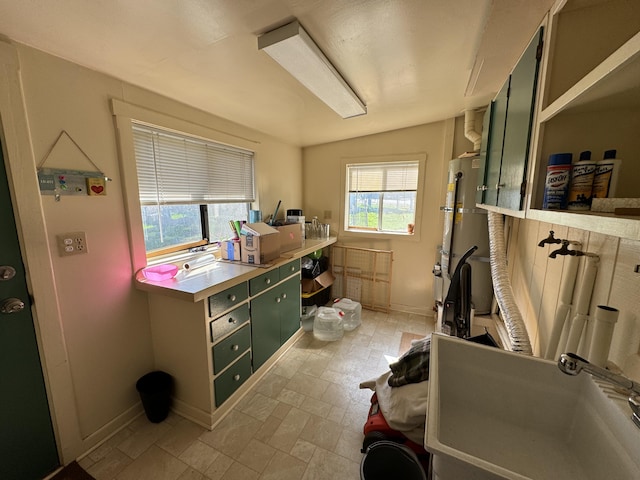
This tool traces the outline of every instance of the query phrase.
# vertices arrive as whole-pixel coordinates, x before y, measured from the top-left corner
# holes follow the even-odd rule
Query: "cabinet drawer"
[[[220,376],[214,380],[214,391],[216,406],[219,406],[243,384],[248,379],[251,374],[251,364],[250,353],[248,352],[244,355]]]
[[[250,316],[249,309],[249,305],[246,303],[232,311],[210,322],[210,327],[211,341],[214,342],[221,338],[244,323],[249,320]]]
[[[248,296],[246,283],[244,282],[219,293],[211,296],[208,298],[209,304],[209,316],[214,317],[226,310],[227,310],[247,299]]]
[[[219,343],[212,347],[213,351],[213,358],[214,374],[218,373],[248,350],[250,346],[250,328],[248,324]]]
[[[274,269],[250,280],[249,281],[249,286],[250,294],[253,296],[278,283],[280,278],[279,273],[279,269]]]
[[[300,271],[300,260],[298,259],[280,267],[279,268],[279,278],[282,279],[286,278],[291,275],[295,273]]]

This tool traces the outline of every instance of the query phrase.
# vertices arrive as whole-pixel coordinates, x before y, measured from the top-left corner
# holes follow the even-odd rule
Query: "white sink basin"
[[[425,439],[426,448],[433,453],[434,479],[443,480],[507,479],[640,479],[640,429],[635,426],[630,418],[631,411],[623,397],[613,400],[584,372],[574,377],[562,373],[554,362],[505,351],[434,333],[431,346],[429,393]]]

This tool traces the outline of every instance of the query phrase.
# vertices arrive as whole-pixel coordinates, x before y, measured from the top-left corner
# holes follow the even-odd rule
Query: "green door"
[[[485,204],[485,193],[487,189],[487,164],[488,152],[490,148],[489,141],[491,132],[493,113],[495,102],[492,101],[485,112],[483,119],[483,129],[481,141],[481,146],[479,154],[479,167],[477,177],[476,203],[481,204]]]
[[[282,293],[281,298],[283,299],[281,303],[281,317],[280,343],[283,344],[300,328],[300,276],[295,276],[286,281],[278,287]]]
[[[539,62],[542,42],[542,28],[531,42],[511,74],[508,105],[507,120],[505,130],[499,193],[497,206],[513,210],[521,210],[525,192],[525,184],[536,92]]]
[[[41,479],[56,468],[59,463],[37,344],[26,281],[4,165],[0,144],[0,381],[0,478],[4,480],[30,480]]]
[[[500,180],[505,128],[507,117],[507,112],[509,101],[509,79],[507,79],[502,88],[492,103],[490,128],[485,167],[485,181],[486,189],[484,197],[484,204],[494,206],[498,205],[498,196]]]
[[[254,372],[267,360],[271,357],[280,346],[280,302],[281,304],[280,292],[276,287],[251,300],[250,306],[251,310],[252,349],[253,369]]]

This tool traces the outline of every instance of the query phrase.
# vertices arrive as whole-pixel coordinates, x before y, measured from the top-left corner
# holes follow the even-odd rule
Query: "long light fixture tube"
[[[308,34],[297,20],[262,35],[258,37],[258,48],[268,54],[295,78],[343,118],[347,118],[366,114],[366,107]]]

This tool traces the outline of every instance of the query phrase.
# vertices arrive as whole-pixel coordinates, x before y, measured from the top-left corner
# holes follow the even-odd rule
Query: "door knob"
[[[5,280],[9,280],[13,278],[16,274],[16,269],[10,266],[4,265],[5,266],[0,266],[0,281]]]
[[[9,298],[4,300],[0,304],[0,313],[9,314],[18,312],[23,310],[25,306],[24,302],[17,298]]]

